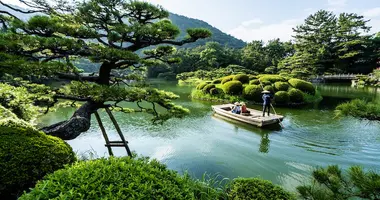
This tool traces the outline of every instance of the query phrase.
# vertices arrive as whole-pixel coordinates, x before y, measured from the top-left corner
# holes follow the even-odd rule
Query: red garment
[[[247,112],[247,108],[246,105],[242,105],[242,113],[246,113]]]

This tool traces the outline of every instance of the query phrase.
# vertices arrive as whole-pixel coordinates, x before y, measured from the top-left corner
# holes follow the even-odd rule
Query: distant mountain
[[[172,13],[170,13],[169,19],[176,25],[180,28],[181,32],[180,38],[183,38],[186,34],[186,30],[189,28],[206,28],[210,30],[213,34],[211,38],[205,39],[200,40],[194,43],[187,44],[182,47],[187,48],[192,48],[200,45],[204,45],[206,42],[213,41],[217,42],[223,45],[224,46],[225,45],[234,48],[243,48],[246,44],[245,42],[230,35],[225,33],[205,22],[201,20],[195,19],[180,15]]]

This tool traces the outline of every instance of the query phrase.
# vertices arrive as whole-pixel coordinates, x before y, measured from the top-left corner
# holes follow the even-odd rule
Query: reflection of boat
[[[269,125],[281,123],[279,122],[282,121],[284,117],[280,115],[270,114],[272,115],[268,116],[262,117],[262,111],[260,111],[248,108],[246,109],[251,112],[250,113],[246,115],[236,114],[232,113],[231,110],[233,104],[226,104],[222,105],[215,105],[211,107],[214,111],[214,112],[222,116],[242,122],[260,127],[266,126]]]

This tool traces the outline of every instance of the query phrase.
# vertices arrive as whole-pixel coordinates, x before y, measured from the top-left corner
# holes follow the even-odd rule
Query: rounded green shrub
[[[304,96],[302,91],[298,89],[293,88],[291,89],[290,89],[288,93],[289,95],[290,101],[296,103],[300,103],[304,102]]]
[[[256,178],[238,178],[233,180],[228,190],[228,199],[235,200],[242,200],[255,199],[259,200],[276,199],[288,200],[289,199],[296,199],[291,194],[279,186],[275,185],[269,181]]]
[[[250,81],[250,85],[260,85],[260,81],[258,79],[254,79]]]
[[[273,84],[269,81],[260,81],[263,86],[270,86]]]
[[[248,84],[250,80],[248,75],[242,74],[237,74],[239,75],[235,75],[233,79],[234,80],[239,81],[243,84]]]
[[[156,160],[150,160],[147,158],[135,158],[125,157],[121,158],[111,157],[105,160],[105,158],[83,162],[79,162],[71,166],[53,173],[47,176],[41,181],[28,193],[20,197],[20,200],[49,199],[195,199],[196,184],[190,178],[180,176],[177,172],[167,169],[167,167]]]
[[[262,90],[261,86],[257,85],[249,85],[245,87],[243,92],[243,96],[245,99],[258,102],[262,101],[262,93],[261,95]]]
[[[206,84],[208,85],[204,86],[202,90],[205,94],[210,93],[210,90],[213,88],[215,88],[215,85],[213,84]]]
[[[304,92],[310,94],[314,95],[315,93],[315,88],[312,84],[312,83],[299,79],[297,79],[293,78],[288,81],[289,82],[291,86]]]
[[[228,82],[233,80],[234,76],[235,75],[229,75],[231,76],[227,76],[223,78],[222,79],[221,84],[224,84]]]
[[[274,87],[270,85],[268,85],[264,87],[264,90],[270,91],[273,95],[274,91]]]
[[[206,82],[201,82],[203,83],[199,83],[196,88],[196,89],[201,90],[207,85],[209,84]]]
[[[210,90],[210,94],[213,95],[219,95],[224,93],[222,89],[218,88],[213,88]]]
[[[211,82],[214,84],[220,84],[222,80],[223,79],[216,79]]]
[[[278,91],[287,91],[289,88],[289,84],[285,82],[277,82],[273,85],[275,85],[275,89]]]
[[[257,76],[250,74],[251,75],[247,75],[249,76],[249,80],[257,79]]]
[[[8,118],[6,119],[0,120],[0,196],[6,199],[10,199],[15,198],[20,195],[23,191],[33,187],[36,182],[46,175],[64,167],[65,164],[73,163],[76,159],[75,154],[70,146],[65,142],[57,137],[49,136],[35,129],[31,125],[24,121],[17,119]]]
[[[275,102],[279,104],[287,104],[289,102],[290,98],[288,92],[284,91],[279,91],[275,93]]]
[[[243,87],[242,83],[239,81],[230,81],[222,85],[223,88],[223,90],[226,94],[233,95],[238,95],[242,93]]]
[[[285,81],[287,80],[283,77],[278,75],[260,75],[260,78],[259,78],[261,82],[268,81],[272,83],[284,81]]]

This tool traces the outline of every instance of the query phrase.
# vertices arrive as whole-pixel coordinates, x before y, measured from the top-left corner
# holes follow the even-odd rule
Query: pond
[[[380,91],[372,88],[364,88],[360,89],[352,88],[348,85],[317,85],[324,98],[319,104],[296,109],[276,108],[276,112],[286,116],[283,122],[284,128],[261,129],[223,119],[213,115],[211,108],[212,103],[193,100],[188,98],[193,87],[179,86],[172,82],[153,81],[153,84],[158,88],[174,92],[181,97],[175,102],[191,110],[191,114],[187,117],[182,119],[172,119],[162,125],[153,126],[148,115],[142,114],[115,114],[128,141],[131,149],[139,154],[157,159],[164,163],[171,169],[181,172],[187,171],[191,174],[199,178],[206,172],[210,174],[219,174],[224,177],[230,178],[241,177],[260,177],[281,185],[290,190],[307,180],[313,167],[337,164],[344,168],[354,165],[361,165],[367,169],[380,169],[380,123],[364,121],[348,117],[339,119],[334,119],[334,108],[338,104],[352,98],[380,99]],[[94,117],[91,129],[74,140],[68,142],[78,154],[94,153],[98,156],[108,156],[104,140]],[[72,115],[73,109],[67,108],[47,115],[40,119],[41,125],[54,123],[68,118]],[[101,115],[111,139],[118,140],[117,134],[110,121],[102,111]],[[120,156],[126,156],[125,148],[113,148],[115,155]]]

